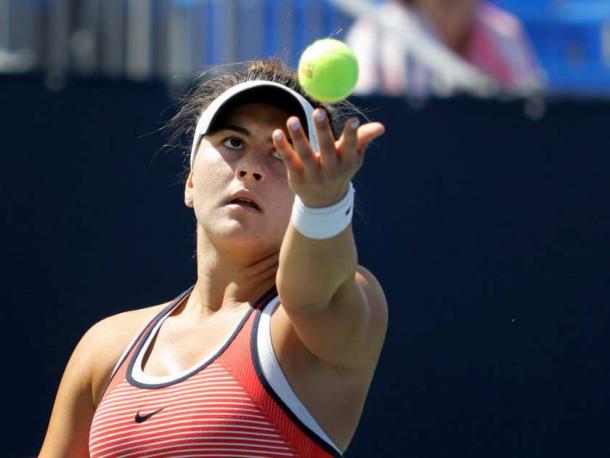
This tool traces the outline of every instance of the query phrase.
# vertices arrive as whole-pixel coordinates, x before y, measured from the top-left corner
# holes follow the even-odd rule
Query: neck
[[[274,285],[278,267],[279,251],[271,252],[259,252],[241,247],[233,250],[220,249],[206,236],[202,230],[197,229],[197,271],[198,279],[186,305],[186,309],[199,315],[209,315],[223,309],[235,308],[246,303],[252,305],[268,290]]]

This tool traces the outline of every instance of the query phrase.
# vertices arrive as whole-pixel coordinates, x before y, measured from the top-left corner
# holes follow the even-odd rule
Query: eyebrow
[[[232,124],[224,124],[213,132],[211,135],[214,135],[225,130],[231,130],[242,134],[248,136],[252,136],[251,132],[247,129],[241,126]],[[291,146],[293,144],[292,140],[290,136],[286,136],[288,142]]]
[[[241,126],[230,124],[225,124],[223,125],[217,129],[216,128],[214,133],[216,133],[225,130],[231,130],[242,134],[247,136],[251,136],[251,132],[247,129]]]

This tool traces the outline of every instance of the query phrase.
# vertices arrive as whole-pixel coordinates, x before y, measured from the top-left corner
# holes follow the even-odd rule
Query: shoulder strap
[[[101,392],[100,403],[109,391],[110,391],[124,378],[128,363],[134,355],[135,350],[140,346],[154,327],[166,314],[171,312],[192,290],[195,286],[193,285],[179,295],[170,303],[159,312],[134,338],[126,348],[116,363],[112,372]]]

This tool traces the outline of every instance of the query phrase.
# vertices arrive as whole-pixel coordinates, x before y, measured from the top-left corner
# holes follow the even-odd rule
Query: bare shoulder
[[[88,336],[89,344],[93,347],[108,348],[108,345],[113,346],[123,343],[128,343],[143,326],[165,307],[168,303],[155,305],[123,312],[109,316],[95,323],[87,332],[84,338]]]
[[[123,312],[104,318],[92,326],[85,334],[79,344],[82,358],[86,358],[90,363],[92,390],[94,401],[98,402],[102,394],[101,392],[110,376],[115,365],[127,347],[140,332],[169,302],[161,304]]]
[[[83,336],[70,357],[57,392],[44,442],[39,457],[43,458],[63,456],[88,456],[88,445],[89,427],[99,399],[114,366],[124,350],[135,336],[166,304],[154,306],[117,314],[104,319],[92,326]]]

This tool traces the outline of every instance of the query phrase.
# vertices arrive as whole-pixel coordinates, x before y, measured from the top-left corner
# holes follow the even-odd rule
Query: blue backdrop
[[[592,100],[548,100],[546,117],[535,122],[524,116],[524,101],[501,102],[460,99],[429,102],[425,107],[411,108],[402,100],[373,99],[356,101],[369,109],[369,117],[386,122],[388,134],[367,152],[366,164],[356,178],[359,213],[354,224],[361,263],[375,273],[385,288],[390,308],[390,324],[386,343],[361,423],[347,456],[476,457],[609,456],[610,442],[606,429],[610,418],[610,347],[608,337],[610,321],[610,158],[607,142],[610,103]],[[59,380],[74,345],[89,326],[112,313],[168,301],[195,280],[193,214],[182,205],[182,158],[160,150],[166,138],[157,131],[175,110],[162,85],[72,80],[62,92],[49,92],[38,77],[1,77],[0,82],[0,125],[3,139],[0,156],[0,296],[4,360],[3,405],[12,420],[6,425],[2,456],[32,457],[40,447]]]

